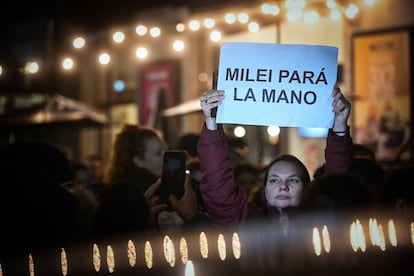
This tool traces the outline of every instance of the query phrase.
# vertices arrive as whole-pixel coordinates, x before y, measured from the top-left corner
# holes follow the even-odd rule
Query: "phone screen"
[[[177,198],[181,198],[184,193],[184,185],[186,174],[186,166],[187,154],[185,151],[175,150],[168,150],[164,152],[163,159],[163,170],[161,183],[160,190],[160,197],[162,202],[166,203],[170,202],[168,200],[169,194],[174,194]]]

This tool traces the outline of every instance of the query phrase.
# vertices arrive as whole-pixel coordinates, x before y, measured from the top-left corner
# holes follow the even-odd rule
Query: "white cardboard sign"
[[[332,127],[334,115],[332,111],[332,91],[336,83],[337,75],[337,64],[338,48],[330,46],[286,44],[258,43],[247,43],[229,42],[221,45],[218,75],[217,89],[225,91],[225,99],[218,109],[217,114],[217,123],[256,125],[271,126],[269,125],[296,127],[316,127],[327,128]]]

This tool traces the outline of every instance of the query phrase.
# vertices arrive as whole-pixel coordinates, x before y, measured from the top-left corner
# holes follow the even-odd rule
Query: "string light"
[[[263,20],[262,24],[274,24],[275,18],[284,19],[291,23],[302,19],[305,24],[312,24],[318,21],[322,15],[327,16],[333,21],[337,21],[341,19],[343,14],[346,19],[353,20],[357,18],[360,12],[360,7],[352,2],[348,1],[344,1],[326,0],[324,5],[317,1],[308,3],[304,0],[287,0],[280,4],[275,4],[274,2],[264,3],[257,7],[251,6],[247,12],[238,12],[234,11],[225,13],[224,16],[219,14],[215,18],[210,14],[206,14],[205,18],[200,20],[196,19],[189,20],[187,26],[181,22],[176,24],[176,32],[182,33],[186,31],[186,26],[191,32],[201,31],[201,21],[206,29],[212,29],[223,24],[228,28],[238,22],[246,26],[247,31],[252,32],[258,32],[261,26],[257,21],[250,21],[253,16],[259,13],[259,18]],[[145,36],[148,32],[152,38],[159,38],[162,34],[161,28],[156,26],[149,29],[146,25],[141,23],[136,25],[135,32],[138,36]],[[87,42],[83,36],[78,36],[72,42],[72,46],[76,49],[80,49],[84,48]],[[126,33],[119,31],[112,34],[112,40],[116,43],[122,43],[126,38]],[[209,35],[211,41],[216,43],[221,41],[222,33],[217,29],[211,31]],[[185,43],[181,40],[175,40],[171,47],[174,51],[181,52],[185,50]],[[135,54],[140,59],[148,58],[148,49],[140,47],[136,50]],[[72,59],[62,62],[62,67],[66,70],[73,68],[75,61]],[[110,55],[99,57],[100,64],[108,64],[110,60]],[[372,6],[377,2],[374,0],[365,0],[361,3],[368,7]],[[39,67],[33,68],[28,71],[26,66],[25,72],[33,74],[39,71]],[[192,17],[202,17],[204,14],[193,14]]]

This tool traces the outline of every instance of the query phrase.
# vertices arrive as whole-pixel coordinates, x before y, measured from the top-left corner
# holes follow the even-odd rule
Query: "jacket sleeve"
[[[222,128],[220,127],[216,130],[208,130],[204,124],[197,146],[202,176],[200,184],[200,192],[207,211],[214,224],[221,225],[235,224],[246,221],[249,213],[249,207],[247,195],[243,189],[239,189],[234,180],[233,173],[230,161],[229,150],[226,137]]]
[[[352,148],[353,142],[349,132],[349,126],[344,136],[337,136],[330,130],[327,138],[327,142],[325,150],[325,173],[348,173],[352,160],[353,156],[353,150]]]

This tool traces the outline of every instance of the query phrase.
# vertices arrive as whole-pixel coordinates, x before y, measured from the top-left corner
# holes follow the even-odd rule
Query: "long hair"
[[[117,134],[113,145],[111,149],[107,170],[106,169],[105,181],[109,183],[127,178],[126,175],[127,171],[134,166],[133,160],[135,156],[143,158],[147,148],[147,141],[152,138],[157,137],[161,137],[161,133],[153,128],[138,125],[124,124],[121,129],[121,131]]]

